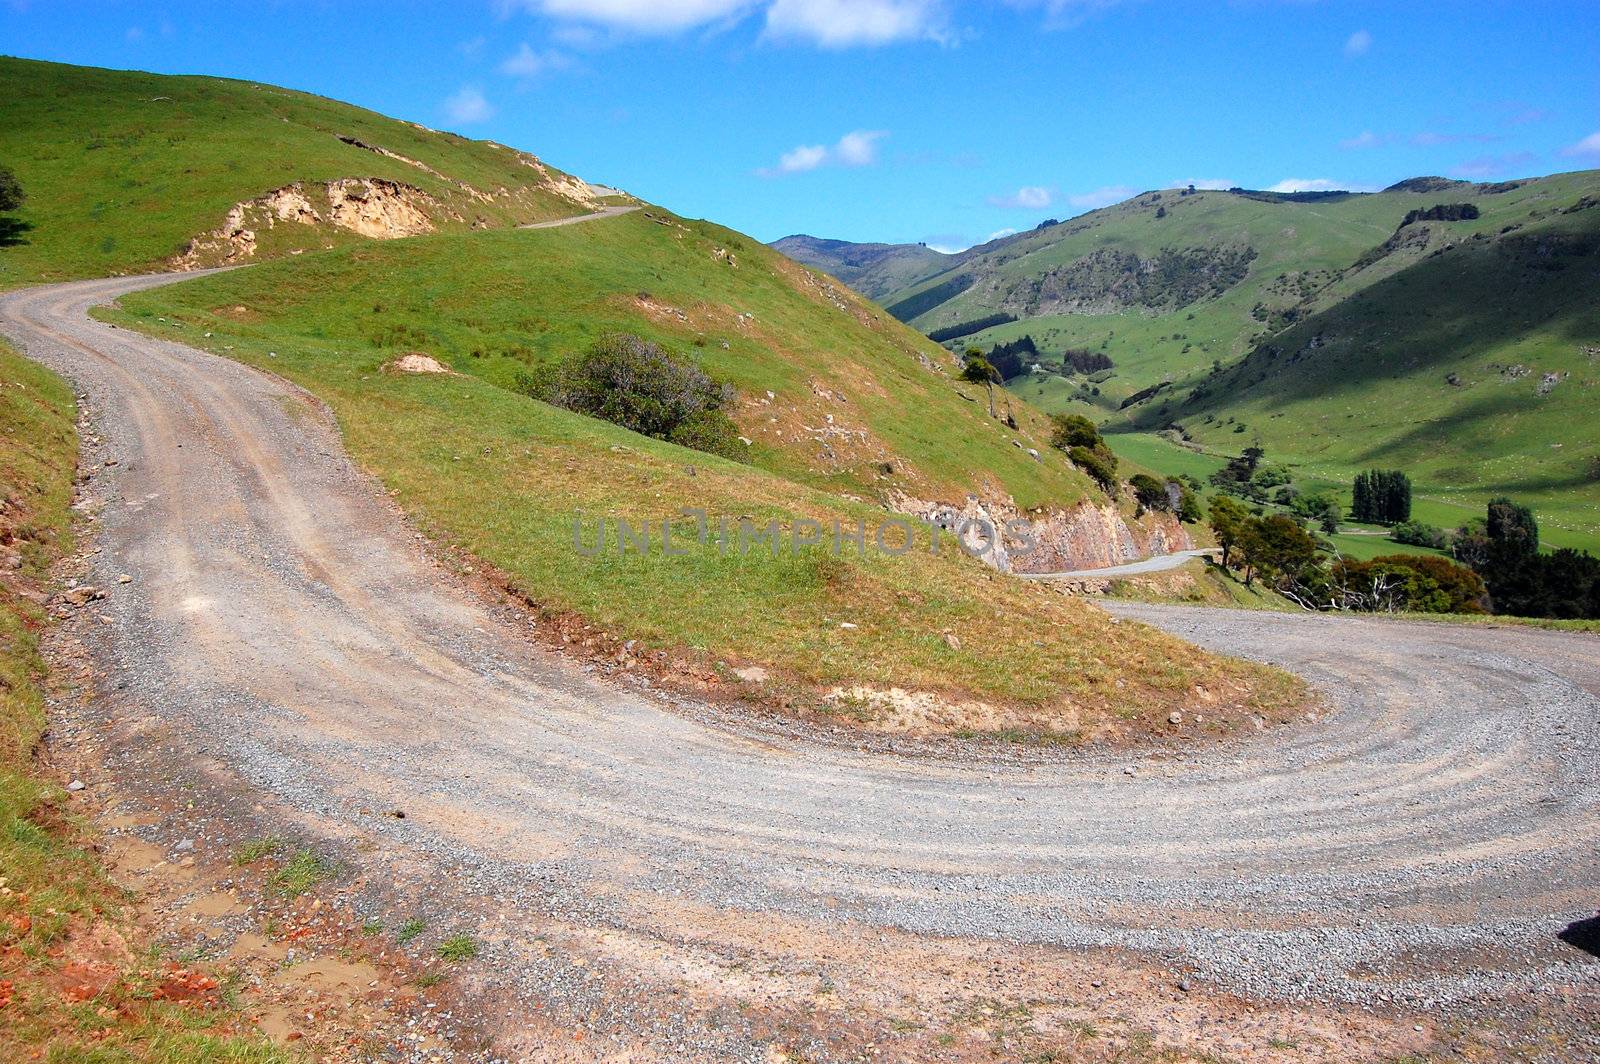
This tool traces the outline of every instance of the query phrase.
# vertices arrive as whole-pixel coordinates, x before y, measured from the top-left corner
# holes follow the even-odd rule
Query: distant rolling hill
[[[922,244],[860,244],[799,234],[785,237],[771,243],[771,247],[797,261],[830,274],[869,298],[877,299],[942,269],[954,257],[934,250]]]
[[[1087,412],[1113,431],[1165,432],[1222,455],[1260,438],[1272,456],[1301,465],[1308,477],[1337,485],[1364,464],[1409,466],[1420,480],[1425,513],[1442,522],[1461,520],[1497,492],[1525,497],[1547,517],[1552,541],[1600,546],[1600,434],[1585,427],[1580,411],[1595,404],[1596,305],[1600,305],[1600,172],[1589,171],[1483,185],[1437,177],[1410,178],[1376,194],[1166,190],[1143,193],[1121,204],[996,241],[954,257],[878,299],[890,312],[957,349],[1032,337],[1041,354],[1039,370],[1010,381],[1014,390],[1047,409]],[[1109,356],[1115,369],[1088,375],[1063,371],[1061,353],[1074,350]]]

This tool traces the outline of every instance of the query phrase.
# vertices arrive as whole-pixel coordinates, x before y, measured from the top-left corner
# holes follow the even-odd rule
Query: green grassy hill
[[[0,163],[14,170],[29,199],[17,217],[23,230],[0,240],[0,286],[158,269],[183,252],[192,238],[221,226],[235,205],[299,182],[306,200],[324,222],[315,225],[257,210],[244,218],[259,243],[260,257],[362,240],[356,232],[327,222],[334,213],[321,182],[372,177],[404,187],[417,213],[405,215],[417,230],[509,225],[582,213],[589,209],[587,186],[510,148],[428,129],[338,102],[273,86],[206,77],[175,77],[0,58],[0,93],[6,115],[0,123]],[[201,265],[219,258],[215,251],[201,256]]]
[[[1592,311],[1600,211],[1600,171],[1486,185],[1435,178],[1413,179],[1378,194],[1281,196],[1240,191],[1150,192],[1113,207],[976,248],[946,268],[882,299],[926,332],[1000,313],[1019,318],[947,341],[950,347],[983,346],[1030,335],[1045,355],[1041,370],[1009,382],[1014,392],[1047,410],[1089,414],[1115,433],[1160,431],[1176,424],[1215,457],[1259,441],[1309,487],[1344,487],[1360,467],[1377,464],[1405,467],[1418,483],[1422,518],[1449,525],[1479,513],[1487,498],[1506,492],[1532,504],[1548,522],[1552,544],[1600,547],[1595,438],[1582,415],[1596,371],[1585,350],[1600,343]],[[1089,375],[1060,372],[1058,354],[1073,348],[1110,356],[1115,370]],[[1468,204],[1478,216],[1436,219],[1425,212]],[[1339,341],[1325,356],[1314,346]],[[1541,393],[1546,372],[1558,380]]]

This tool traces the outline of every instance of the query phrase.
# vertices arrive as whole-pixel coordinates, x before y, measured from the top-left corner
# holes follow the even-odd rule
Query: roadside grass
[[[479,955],[481,947],[475,938],[465,933],[457,933],[448,937],[437,946],[435,952],[442,959],[448,962],[458,962],[473,959]]]
[[[305,894],[321,882],[335,876],[338,871],[337,863],[311,849],[303,848],[293,853],[285,862],[268,877],[267,889],[278,896],[291,899]]]
[[[49,617],[28,595],[47,587],[50,566],[71,548],[70,504],[77,453],[73,396],[64,381],[0,344],[0,557],[19,557],[21,568],[0,567],[0,1060],[203,1062],[274,1064],[292,1059],[263,1040],[229,1033],[249,1021],[220,1000],[192,1004],[160,999],[169,973],[158,955],[130,952],[109,961],[84,943],[135,937],[123,914],[124,894],[108,880],[90,845],[93,840],[42,757],[46,717],[43,690],[48,676],[39,645]],[[70,974],[79,959],[107,965],[88,985]]]
[[[1132,577],[1111,581],[1106,597],[1120,600],[1168,604],[1200,605],[1297,613],[1300,608],[1282,596],[1257,584],[1247,588],[1242,581],[1210,559],[1196,558],[1175,569],[1143,577]]]
[[[232,205],[295,181],[319,181],[356,176],[385,178],[420,188],[463,220],[436,211],[439,224],[515,224],[583,213],[581,207],[541,187],[541,176],[507,148],[431,130],[307,93],[244,81],[194,76],[176,77],[0,57],[0,97],[6,100],[6,121],[0,124],[0,158],[14,170],[29,198],[15,217],[24,228],[0,257],[0,287],[159,268],[191,238],[220,225]],[[342,230],[289,223],[258,233],[264,252],[359,242],[361,238]],[[340,141],[343,135],[418,161],[435,172]],[[488,192],[505,187],[515,193],[485,201],[465,194],[456,179]]]
[[[1271,669],[1214,656],[1145,626],[1116,623],[1093,606],[994,573],[944,542],[934,555],[925,529],[904,556],[818,548],[742,554],[697,541],[682,509],[792,528],[798,518],[876,530],[889,515],[869,496],[871,462],[847,476],[815,470],[806,451],[758,442],[747,465],[687,450],[543,404],[504,386],[511,370],[558,356],[606,329],[627,328],[688,349],[781,421],[791,400],[814,426],[832,409],[916,454],[913,464],[945,486],[999,482],[1022,500],[1070,502],[1090,490],[1059,454],[1037,463],[993,420],[915,360],[915,347],[866,309],[869,325],[796,287],[743,238],[695,222],[685,231],[640,214],[569,229],[424,238],[313,255],[131,295],[105,316],[123,325],[186,342],[287,377],[330,404],[356,462],[377,476],[434,541],[482,559],[544,612],[573,615],[646,649],[770,668],[775,688],[793,682],[805,692],[848,684],[896,687],[998,704],[1011,715],[997,727],[1118,738],[1160,721],[1200,683],[1249,705],[1290,703],[1303,696],[1299,683]],[[717,328],[703,348],[636,308],[631,293],[648,280],[653,298],[693,307],[721,299],[707,319],[753,311],[761,336]],[[671,557],[654,535],[648,551],[585,556],[574,548],[574,517],[581,514],[586,544],[598,517],[677,522]],[[374,305],[418,347],[463,372],[421,376],[384,371],[396,350],[371,340]],[[811,378],[838,384],[855,397],[841,404],[806,385]],[[720,245],[736,247],[736,270],[713,254]],[[511,343],[533,350],[529,356],[503,354]]]
[[[286,841],[276,835],[247,841],[236,849],[231,862],[237,867],[245,866],[281,851]]]

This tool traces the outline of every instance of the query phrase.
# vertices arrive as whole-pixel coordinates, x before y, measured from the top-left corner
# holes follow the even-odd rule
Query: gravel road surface
[[[1184,959],[1199,975],[1241,993],[1320,1002],[1399,1002],[1433,1008],[1600,979],[1600,960],[1556,937],[1600,905],[1600,640],[1561,632],[1123,604],[1112,609],[1216,649],[1280,664],[1306,675],[1336,708],[1324,719],[1190,756],[1093,755],[1030,764],[921,761],[741,733],[604,680],[531,645],[494,612],[454,586],[344,453],[329,416],[298,389],[235,362],[91,321],[89,307],[173,277],[88,281],[0,295],[0,331],[84,389],[111,460],[87,489],[97,505],[108,668],[122,704],[139,707],[202,760],[334,837],[372,836],[370,810],[404,808],[408,817],[375,830],[451,883],[494,895],[559,899],[581,918],[660,927],[667,909],[750,914],[1047,945],[1124,947]]]

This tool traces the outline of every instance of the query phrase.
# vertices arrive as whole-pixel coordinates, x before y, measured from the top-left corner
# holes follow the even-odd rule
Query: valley
[[[1458,526],[1505,493],[1538,511],[1493,510],[1473,546],[1516,578],[1553,580],[1549,548],[1600,545],[1594,404],[1600,170],[1489,184],[1425,177],[1370,194],[1179,188],[1150,192],[963,251],[793,236],[772,243],[558,169],[525,151],[253,80],[153,74],[0,57],[0,169],[22,189],[0,227],[0,1057],[102,1061],[798,1061],[1381,1062],[1599,1059],[1600,668],[1593,620],[1492,616],[1486,583],[1437,542],[1393,543],[1401,501],[1423,522]],[[756,172],[759,180],[870,168],[882,134],[859,131]],[[1378,468],[1361,521],[1305,504]],[[542,58],[523,45],[515,66],[529,94]],[[488,122],[464,85],[453,119]]]
[[[943,258],[879,301],[928,333],[999,314],[1017,319],[962,334],[947,345],[984,348],[1030,335],[1043,353],[1039,370],[1007,381],[1012,390],[1047,410],[1089,414],[1111,434],[1167,435],[1196,458],[1175,454],[1159,470],[1175,475],[1259,443],[1312,491],[1342,487],[1364,467],[1405,467],[1416,481],[1419,519],[1451,528],[1478,514],[1490,497],[1512,495],[1540,511],[1550,544],[1594,550],[1600,543],[1600,482],[1595,479],[1591,417],[1596,377],[1595,255],[1600,237],[1600,174],[1590,171],[1490,184],[1420,177],[1375,194],[1165,190]],[[1106,355],[1116,369],[1092,374],[1060,374],[1059,354],[1073,349]],[[1449,203],[1471,206],[1471,217],[1406,219]],[[1128,444],[1127,453],[1149,454],[1159,444]]]

